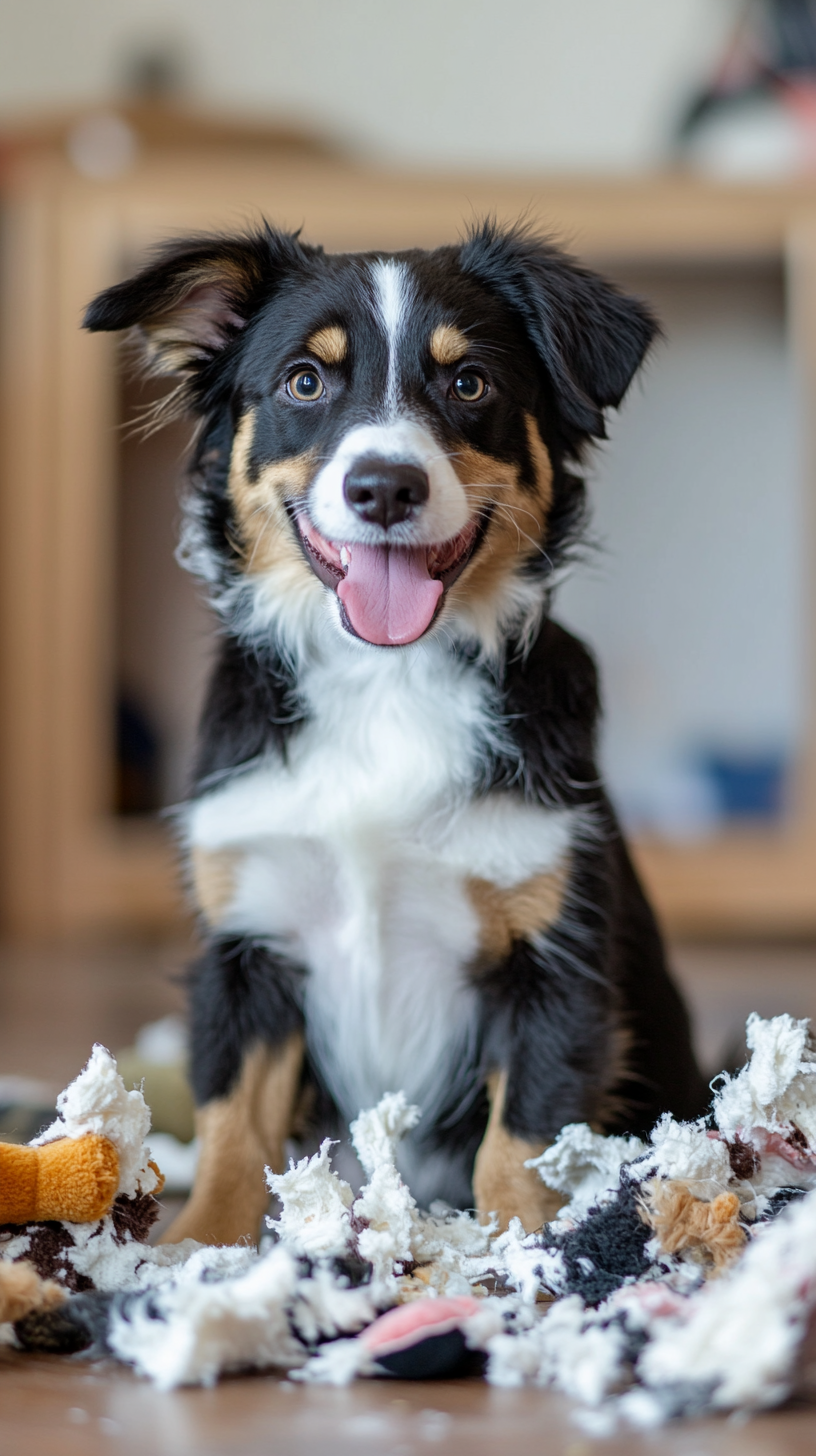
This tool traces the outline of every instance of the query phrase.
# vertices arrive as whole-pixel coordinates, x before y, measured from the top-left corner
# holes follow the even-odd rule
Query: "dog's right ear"
[[[191,375],[217,355],[238,336],[257,307],[270,296],[283,274],[305,266],[314,250],[303,246],[295,235],[267,228],[235,238],[209,236],[170,243],[159,248],[148,265],[133,277],[102,292],[89,304],[82,325],[90,331],[136,330],[141,339],[150,373]]]

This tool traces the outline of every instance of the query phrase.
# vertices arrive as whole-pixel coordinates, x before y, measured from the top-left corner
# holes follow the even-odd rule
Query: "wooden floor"
[[[276,1456],[330,1453],[334,1456],[404,1456],[437,1450],[449,1456],[533,1456],[621,1456],[625,1453],[674,1453],[678,1456],[812,1456],[816,1451],[816,1408],[787,1409],[738,1423],[726,1419],[676,1425],[653,1434],[593,1438],[573,1422],[567,1403],[548,1392],[494,1390],[477,1381],[410,1384],[363,1380],[348,1389],[301,1388],[271,1376],[228,1379],[214,1389],[160,1393],[118,1366],[24,1356],[0,1350],[0,1456],[154,1456]],[[0,947],[0,1076],[13,1074],[45,1080],[57,1090],[75,1075],[96,1039],[115,1049],[127,1045],[140,1025],[184,1004],[177,978],[191,952],[189,946],[132,943],[66,948]],[[704,1065],[713,1073],[726,1046],[735,1044],[748,1011],[816,1016],[816,946],[675,946],[674,962],[689,999]]]
[[[816,1411],[791,1409],[758,1416],[746,1423],[724,1419],[680,1424],[649,1434],[626,1432],[603,1438],[588,1436],[573,1422],[567,1402],[547,1392],[495,1390],[478,1381],[411,1383],[363,1380],[348,1388],[302,1388],[269,1376],[226,1379],[216,1389],[158,1393],[118,1367],[73,1365],[55,1358],[33,1358],[0,1353],[0,1450],[4,1456],[195,1456],[408,1456],[437,1451],[449,1456],[620,1456],[653,1453],[670,1456],[812,1456],[816,1446]]]

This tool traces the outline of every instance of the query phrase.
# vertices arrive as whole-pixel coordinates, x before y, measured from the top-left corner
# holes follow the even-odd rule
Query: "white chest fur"
[[[430,1114],[450,1090],[450,1069],[475,1036],[476,1002],[466,971],[478,948],[479,926],[465,883],[473,875],[507,887],[559,864],[573,833],[572,814],[543,810],[505,792],[472,798],[478,764],[497,729],[484,679],[431,646],[398,654],[359,654],[353,646],[306,676],[304,691],[313,716],[293,737],[286,761],[270,760],[239,774],[190,805],[188,839],[198,850],[234,852],[235,887],[218,929],[268,938],[306,972],[307,1033],[312,1053],[347,1118],[389,1090],[402,1088]]]

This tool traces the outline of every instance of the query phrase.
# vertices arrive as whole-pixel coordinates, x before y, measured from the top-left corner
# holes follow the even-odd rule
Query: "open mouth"
[[[296,511],[295,519],[309,562],[319,579],[337,592],[345,625],[356,635],[373,645],[398,646],[414,642],[427,631],[441,607],[444,594],[465,568],[486,530],[487,516],[474,517],[456,537],[444,542],[413,547],[331,542],[322,537],[304,511]]]

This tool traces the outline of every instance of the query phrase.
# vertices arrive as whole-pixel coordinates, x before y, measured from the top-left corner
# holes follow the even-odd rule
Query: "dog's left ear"
[[[518,313],[550,379],[570,435],[605,437],[604,409],[619,405],[660,326],[646,304],[586,269],[560,249],[522,228],[502,229],[490,220],[473,229],[459,253],[462,268],[502,297]]]

